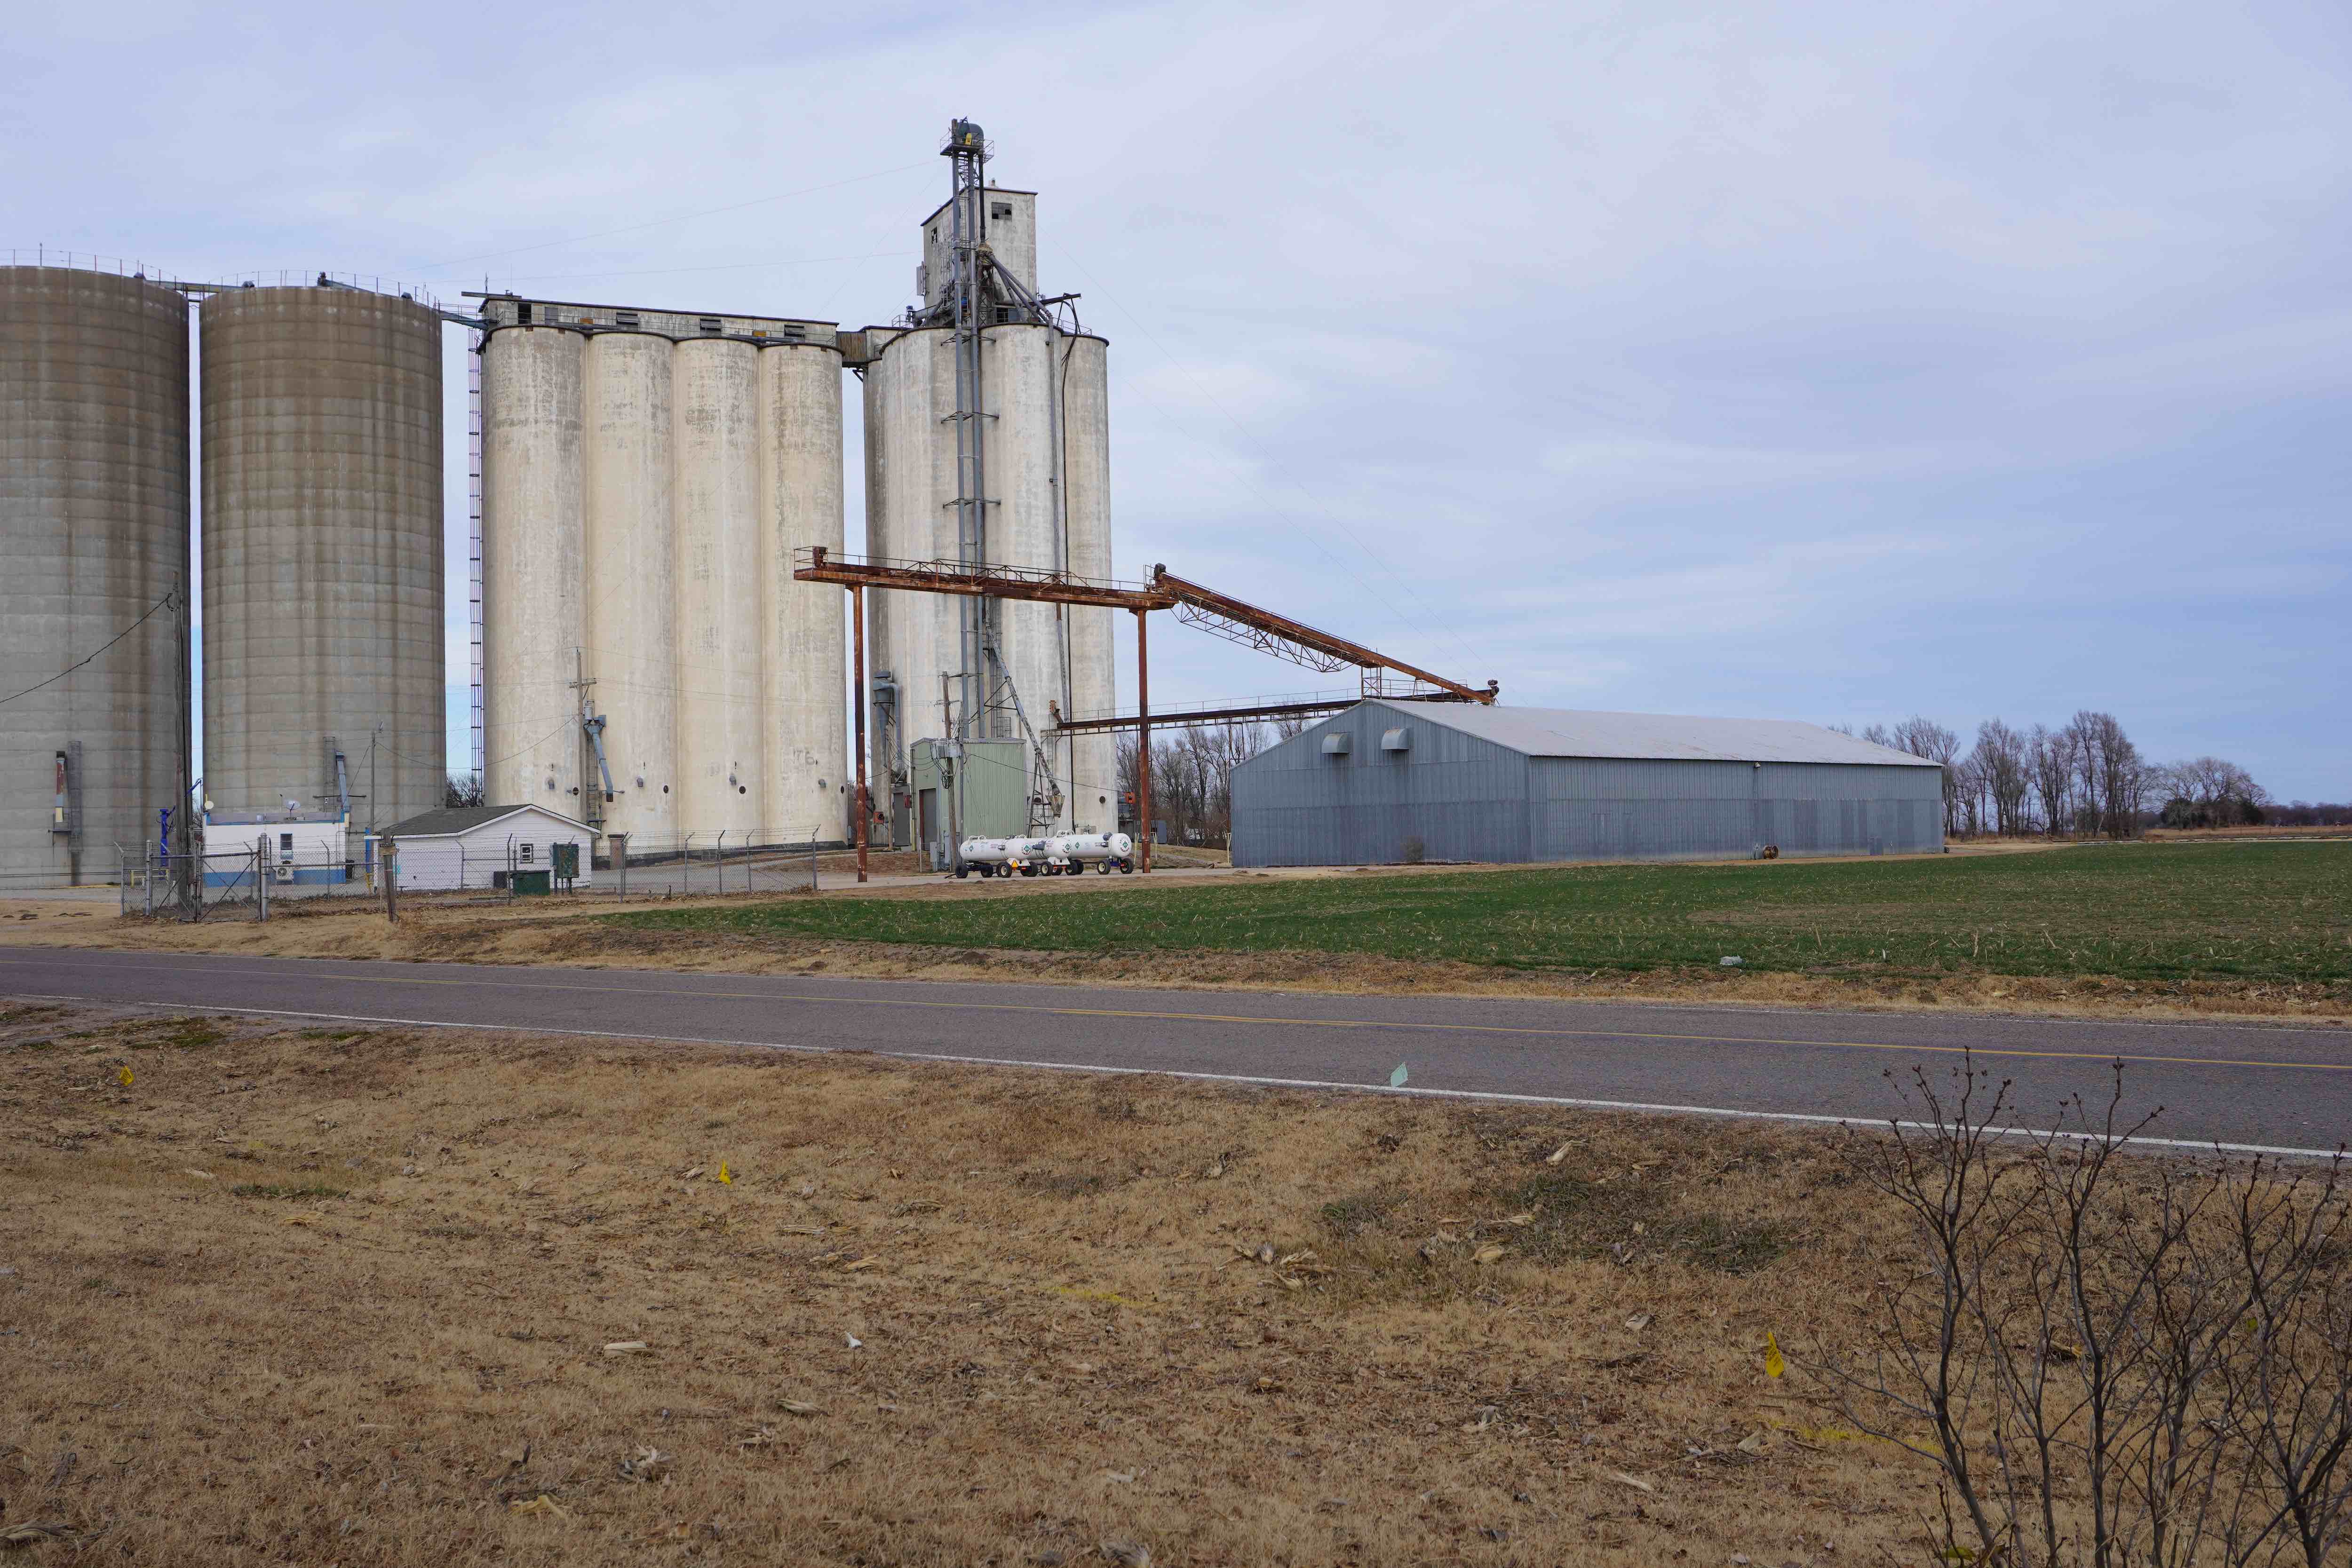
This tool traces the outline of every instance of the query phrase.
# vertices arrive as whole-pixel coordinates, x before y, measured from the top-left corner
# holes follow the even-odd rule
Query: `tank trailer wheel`
[[[967,864],[959,864],[954,868],[953,874],[957,880],[964,880],[970,875],[971,867]]]

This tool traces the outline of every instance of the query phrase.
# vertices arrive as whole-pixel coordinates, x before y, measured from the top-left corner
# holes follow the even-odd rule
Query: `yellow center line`
[[[592,985],[467,978],[352,974],[299,977],[305,981],[321,979],[391,985],[428,985],[459,988],[493,988],[896,1008],[1202,1023],[1294,1026],[1335,1030],[1355,1029],[1575,1040],[1612,1040],[1967,1055],[1992,1058],[2158,1064],[2289,1071],[2352,1071],[2352,1062],[2305,1061],[1850,1040],[1733,1036],[1626,1030],[1584,1030],[1454,1022],[1307,1018],[876,997],[832,997],[792,993],[725,991],[681,988]],[[289,979],[283,972],[181,966],[174,972],[214,975],[227,974]],[[0,959],[0,965],[26,965],[54,961]],[[486,1023],[478,1028],[529,1029],[528,1025]]]

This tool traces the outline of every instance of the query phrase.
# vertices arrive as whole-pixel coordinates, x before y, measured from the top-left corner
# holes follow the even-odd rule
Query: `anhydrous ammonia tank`
[[[222,288],[200,304],[205,794],[223,810],[273,808],[292,798],[310,810],[337,802],[336,751],[343,754],[355,824],[385,826],[443,804],[445,787],[442,323],[436,310],[405,298],[337,287]]]
[[[0,267],[0,887],[114,878],[118,842],[135,855],[177,793],[178,677],[174,611],[162,603],[189,563],[189,367],[186,301],[178,292],[130,277],[59,267]]]
[[[1055,854],[1079,867],[1127,862],[1133,854],[1132,838],[1124,833],[1078,833],[1058,836],[1053,842]]]

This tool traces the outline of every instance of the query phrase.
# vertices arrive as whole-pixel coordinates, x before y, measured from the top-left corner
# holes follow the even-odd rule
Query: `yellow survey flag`
[[[727,1164],[721,1161],[717,1174],[716,1180],[722,1184],[731,1185],[731,1176]]]
[[[126,1065],[118,1070],[117,1080],[121,1085],[127,1087],[132,1084],[134,1081],[134,1076],[131,1069]]]
[[[1785,1359],[1774,1335],[1768,1330],[1766,1339],[1765,1370],[1768,1376],[1776,1379],[1782,1376],[1786,1369]]]

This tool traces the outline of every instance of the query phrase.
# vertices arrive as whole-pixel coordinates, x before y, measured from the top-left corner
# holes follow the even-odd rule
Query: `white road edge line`
[[[195,1011],[391,1025],[704,1045],[811,1055],[847,1054],[906,1061],[1118,1075],[1156,1076],[1197,1082],[1425,1098],[1534,1104],[1580,1109],[1676,1114],[1823,1125],[1929,1131],[1934,1124],[1898,1119],[1865,1119],[1825,1114],[1528,1094],[1496,1091],[1455,1090],[1165,1069],[861,1048],[851,1049],[754,1040],[655,1035],[626,1031],[538,1028],[460,1021],[207,1005]],[[2344,1157],[2347,1151],[2142,1136],[2120,1141],[2164,1148],[2328,1160]],[[194,1004],[118,1001],[61,994],[15,993],[20,998],[187,1012]],[[2053,1136],[2072,1142],[2101,1142],[2101,1134],[2021,1127],[1989,1129],[1996,1136],[2031,1138]]]

